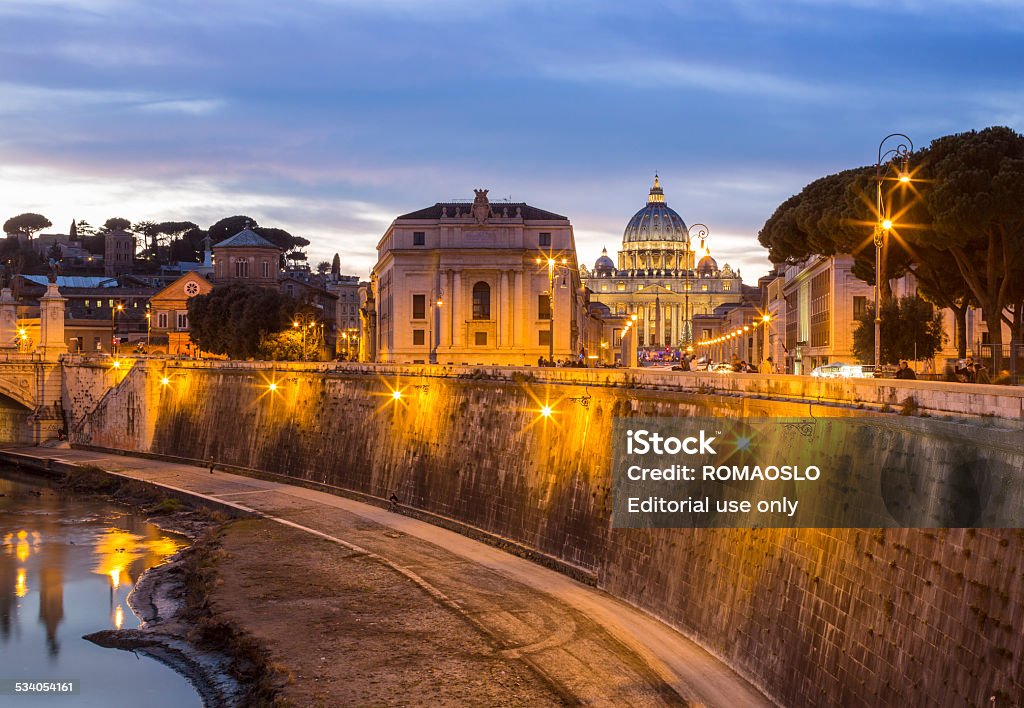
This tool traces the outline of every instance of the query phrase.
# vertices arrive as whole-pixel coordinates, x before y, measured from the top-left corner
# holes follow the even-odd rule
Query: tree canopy
[[[244,284],[232,284],[212,289],[210,293],[193,297],[188,302],[190,337],[201,349],[211,353],[226,355],[234,359],[245,359],[259,357],[264,340],[290,326],[291,320],[290,315],[296,308],[294,301],[276,290]]]
[[[4,223],[3,228],[5,233],[25,233],[31,238],[35,233],[52,225],[51,221],[42,215],[34,213],[25,213],[12,217]]]
[[[131,222],[127,219],[120,217],[113,217],[106,220],[100,230],[101,233],[116,231],[128,231],[131,226]]]
[[[259,226],[256,220],[251,217],[243,215],[236,215],[219,220],[208,228],[208,233],[214,245],[234,235],[248,227],[261,236],[277,246],[284,252],[311,245],[307,239],[294,236],[286,230],[280,228]]]
[[[901,359],[910,360],[930,359],[941,349],[943,342],[943,326],[942,315],[928,302],[919,297],[906,296],[899,298],[893,298],[883,303],[881,310],[881,364],[897,364]],[[861,363],[872,363],[874,355],[874,307],[870,306],[858,319],[854,334],[853,352]]]
[[[1002,323],[1009,323],[1016,339],[1022,338],[1024,302],[1024,279],[1013,276],[1024,271],[1024,137],[1005,126],[941,137],[910,157],[912,182],[905,184],[892,179],[883,180],[882,188],[894,225],[884,242],[882,300],[888,300],[888,279],[909,271],[918,279],[921,293],[940,306],[953,308],[960,323],[968,305],[980,305],[993,347],[994,368],[1001,367]],[[811,255],[851,254],[855,257],[854,275],[873,284],[875,251],[871,235],[880,218],[875,212],[875,166],[856,168],[815,180],[776,209],[759,233],[759,241],[768,248],[772,262],[797,262]]]

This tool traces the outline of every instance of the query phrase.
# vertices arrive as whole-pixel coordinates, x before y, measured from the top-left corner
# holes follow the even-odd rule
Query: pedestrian
[[[761,363],[760,369],[760,373],[765,374],[770,374],[774,373],[774,366],[773,359],[770,355],[769,357]]]
[[[389,503],[389,509],[394,512],[397,508],[399,503],[399,499],[394,491],[388,499]]]
[[[211,475],[214,473],[215,467],[215,461],[212,455],[209,459],[209,472]]]
[[[901,360],[899,363],[899,367],[894,378],[904,380],[916,380],[916,373],[910,368],[907,360]]]
[[[974,369],[973,382],[980,384],[991,384],[991,378],[987,369],[982,363],[979,362],[974,364]]]

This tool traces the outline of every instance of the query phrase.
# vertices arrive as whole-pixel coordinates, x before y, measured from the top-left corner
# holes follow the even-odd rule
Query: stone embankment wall
[[[403,503],[513,541],[587,572],[607,591],[654,614],[696,639],[786,706],[875,706],[986,705],[993,694],[999,706],[1024,698],[1024,531],[825,529],[783,530],[615,530],[610,528],[610,440],[613,418],[624,416],[844,416],[851,409],[744,395],[660,390],[649,380],[598,380],[602,372],[552,371],[563,383],[401,375],[400,370],[370,369],[360,373],[316,372],[294,367],[173,365],[140,362],[101,398],[69,391],[65,400],[98,400],[98,406],[73,429],[73,443],[206,460],[269,471],[380,497],[396,493]],[[933,421],[944,433],[925,441],[920,419],[877,414],[898,435],[900,451],[914,445],[929,452],[923,460],[974,445],[990,464],[1022,468],[1019,422],[979,418],[967,423]],[[844,449],[855,465],[884,464],[886,453],[880,446]],[[537,414],[543,404],[555,408],[550,420]],[[1019,398],[999,394],[1008,412]],[[949,412],[957,405],[948,392],[941,394]],[[577,373],[587,385],[570,383]]]

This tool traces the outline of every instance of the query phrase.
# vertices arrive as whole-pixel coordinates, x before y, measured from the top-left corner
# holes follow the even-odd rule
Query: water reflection
[[[75,705],[123,705],[127,694],[150,707],[198,705],[198,698],[186,681],[159,663],[114,650],[100,648],[80,638],[85,634],[107,628],[138,627],[139,621],[126,602],[140,575],[147,569],[164,562],[184,545],[185,539],[163,532],[139,516],[104,502],[78,499],[8,477],[12,474],[0,468],[0,678],[30,680],[78,679],[84,683]]]

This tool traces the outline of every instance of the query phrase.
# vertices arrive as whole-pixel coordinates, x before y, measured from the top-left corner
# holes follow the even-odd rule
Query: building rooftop
[[[521,218],[525,220],[568,220],[568,217],[551,212],[520,202],[493,202],[489,204],[493,218],[504,218],[507,211],[507,218]],[[397,219],[422,219],[461,218],[472,218],[472,202],[439,202],[432,206],[399,216]]]
[[[215,248],[266,248],[281,251],[280,247],[261,236],[250,228],[246,228],[234,235],[212,246]]]
[[[119,282],[116,277],[94,276],[66,276],[58,275],[56,281],[57,287],[62,288],[115,288],[119,287]],[[48,276],[44,275],[33,275],[19,274],[23,279],[45,287],[49,284]]]

